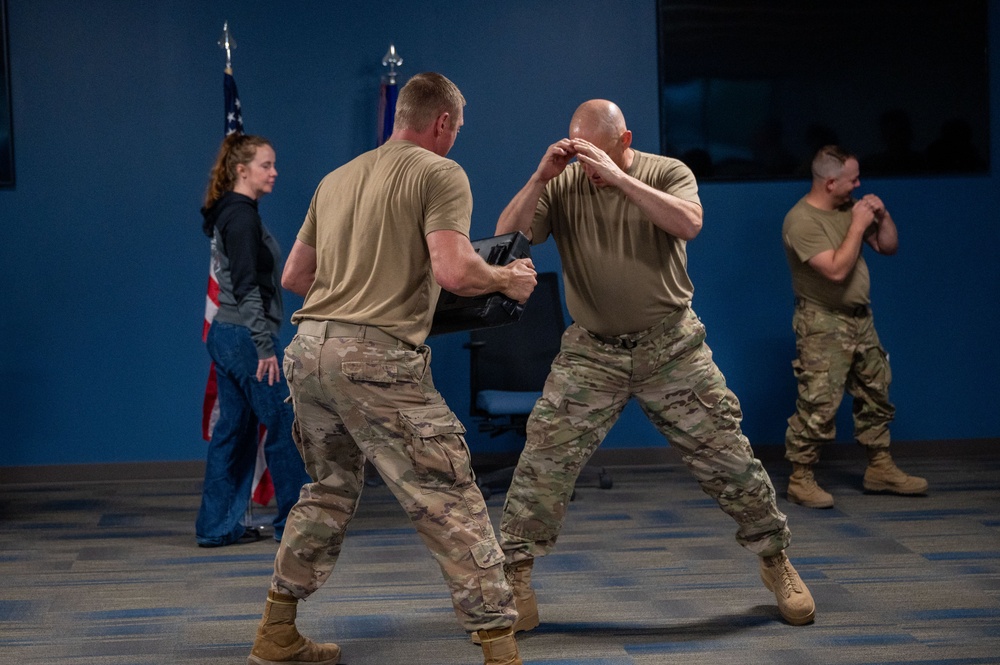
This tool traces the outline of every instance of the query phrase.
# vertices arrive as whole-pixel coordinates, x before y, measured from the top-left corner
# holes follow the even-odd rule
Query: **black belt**
[[[812,307],[817,309],[824,310],[856,318],[864,317],[870,315],[871,311],[869,305],[861,305],[850,307],[829,307],[820,305],[800,298],[796,300],[796,305],[800,307]]]
[[[588,331],[588,334],[595,339],[603,343],[617,348],[632,349],[636,347],[641,339],[646,336],[638,337],[625,336],[609,337],[604,336]]]

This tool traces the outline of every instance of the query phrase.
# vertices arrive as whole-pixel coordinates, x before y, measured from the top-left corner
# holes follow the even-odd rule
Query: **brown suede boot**
[[[869,459],[869,464],[864,475],[863,486],[866,490],[876,492],[886,492],[904,495],[916,495],[925,493],[928,487],[928,482],[923,478],[908,475],[895,465],[887,449],[883,448],[879,449],[866,448]]]
[[[760,558],[760,576],[767,589],[775,593],[779,611],[784,619],[792,625],[804,625],[813,621],[815,616],[815,603],[808,589],[783,551],[779,554]]]
[[[518,618],[512,626],[514,633],[532,630],[540,624],[535,592],[531,586],[531,572],[533,565],[533,559],[528,559],[509,565],[505,563],[504,568],[505,575],[513,593]],[[473,632],[471,637],[474,644],[480,644],[479,632]]]
[[[528,631],[537,627],[540,623],[536,596],[531,584],[531,573],[534,559],[528,559],[504,566],[505,574],[514,594],[515,604],[518,614],[518,618],[513,626],[514,633]]]
[[[267,603],[247,665],[336,665],[339,661],[341,650],[336,644],[317,644],[299,634],[295,626],[297,599],[293,596],[269,591]]]
[[[512,626],[510,628],[491,630],[481,630],[477,632],[484,654],[484,665],[523,665],[519,655]]]
[[[787,497],[789,501],[811,508],[832,508],[834,504],[833,496],[820,488],[816,482],[810,465],[793,463],[793,472],[789,479]]]

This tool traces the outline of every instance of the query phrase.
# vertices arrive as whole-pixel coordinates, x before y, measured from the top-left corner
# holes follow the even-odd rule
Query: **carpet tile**
[[[734,525],[698,487],[680,463],[613,468],[613,489],[579,488],[555,551],[536,562],[534,574],[542,624],[518,639],[524,662],[553,665],[853,664],[978,665],[1000,664],[1000,461],[988,451],[983,454],[903,457],[901,466],[930,480],[926,498],[865,493],[861,487],[863,468],[857,459],[835,459],[817,466],[817,478],[836,499],[835,509],[811,510],[783,500],[788,470],[782,462],[766,462],[794,536],[788,553],[818,602],[816,622],[794,628],[781,620],[773,597],[760,582],[756,558],[736,545]],[[0,485],[0,572],[5,582],[0,599],[0,664],[136,665],[245,663],[264,599],[277,545],[272,540],[212,549],[195,547],[193,527],[200,497],[200,479]],[[480,664],[483,658],[457,624],[439,570],[385,487],[367,487],[332,580],[299,608],[299,628],[312,638],[339,642],[347,665]],[[497,523],[504,496],[497,494],[487,503]],[[267,520],[268,509],[257,509],[256,520]]]

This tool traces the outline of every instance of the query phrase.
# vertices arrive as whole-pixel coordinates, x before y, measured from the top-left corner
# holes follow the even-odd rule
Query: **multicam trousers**
[[[854,436],[859,443],[870,448],[887,448],[890,442],[889,425],[896,412],[888,397],[891,375],[888,357],[879,341],[870,312],[866,309],[859,316],[832,311],[803,301],[797,305],[793,317],[793,326],[796,336],[797,357],[792,364],[798,384],[798,395],[795,414],[789,418],[786,433],[786,458],[794,463],[813,464],[818,461],[820,446],[835,438],[835,419],[845,391],[853,397]]]
[[[762,557],[785,550],[790,540],[786,517],[777,508],[772,483],[739,427],[742,416],[738,400],[728,388],[705,342],[705,327],[690,308],[682,308],[651,330],[629,337],[624,346],[635,344],[633,349],[600,341],[575,323],[567,329],[540,398],[533,410],[527,426],[527,439],[506,498],[500,527],[501,544],[510,562],[544,555],[555,545],[577,477],[632,397],[672,446],[679,450],[685,463],[702,488],[738,523],[737,542]]]
[[[272,589],[304,599],[319,588],[331,574],[341,550],[347,528],[358,507],[364,479],[364,459],[370,460],[411,520],[444,574],[458,619],[467,631],[509,627],[516,617],[511,592],[502,570],[503,555],[496,540],[481,493],[475,483],[462,425],[432,384],[429,347],[411,348],[375,328],[304,320],[285,353],[284,367],[295,412],[293,435],[313,482],[304,485],[300,501],[291,510],[275,562]]]

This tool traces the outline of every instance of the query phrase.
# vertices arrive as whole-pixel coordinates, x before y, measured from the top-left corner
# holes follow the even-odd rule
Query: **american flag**
[[[266,428],[260,424],[258,432],[258,443],[256,463],[252,488],[252,500],[262,506],[266,506],[274,496],[274,488],[270,473],[267,468],[264,453],[264,444],[266,437]],[[225,136],[235,132],[243,133],[241,106],[235,81],[231,69],[226,68],[224,75]],[[205,441],[210,441],[214,426],[219,416],[216,369],[213,361],[210,367],[203,403],[202,426],[202,434]],[[210,262],[203,328],[203,343],[207,338],[209,329],[219,308],[219,285]]]
[[[243,133],[243,125],[241,111],[241,106],[235,81],[231,69],[226,69],[224,75],[224,82],[225,124],[224,131],[226,136],[235,132]]]

